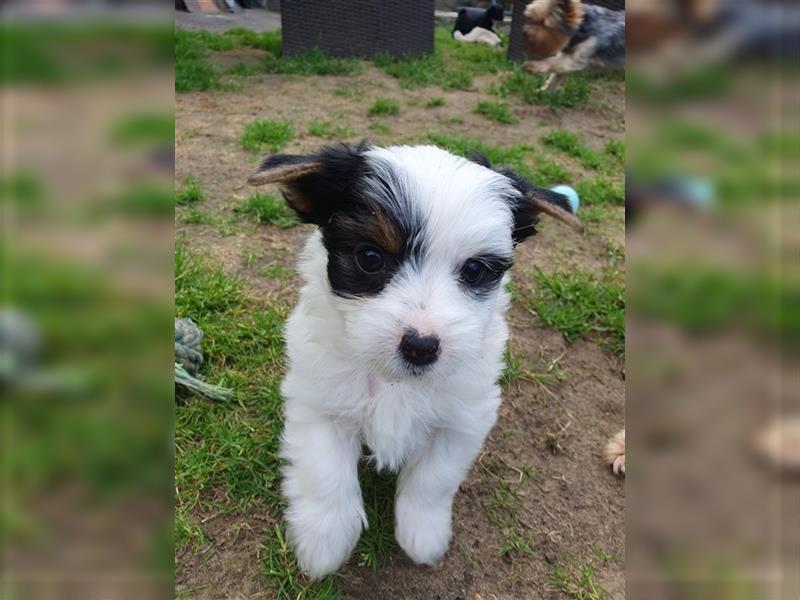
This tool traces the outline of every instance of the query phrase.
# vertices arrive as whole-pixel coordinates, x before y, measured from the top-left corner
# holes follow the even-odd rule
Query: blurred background
[[[89,2],[27,1],[2,3],[0,76],[3,144],[0,159],[0,201],[2,221],[0,328],[0,382],[2,398],[0,538],[2,542],[2,598],[147,598],[172,596],[172,490],[173,418],[172,345],[173,141],[172,6],[142,2]]]
[[[800,141],[798,134],[798,49],[800,14],[795,4],[741,0],[692,0],[653,2],[627,1],[627,182],[626,189],[627,295],[627,467],[627,593],[630,598],[798,599],[800,426],[797,360],[800,300],[798,217]]]
[[[795,4],[743,0],[628,0],[627,139],[627,344],[627,470],[627,597],[632,598],[797,599],[800,595],[800,380],[797,363],[800,334],[799,196],[800,190],[799,72],[800,15]],[[3,598],[143,598],[172,596],[173,310],[173,5],[167,3],[34,1],[2,3],[2,153],[0,157],[0,273],[0,384],[3,388],[0,527]]]

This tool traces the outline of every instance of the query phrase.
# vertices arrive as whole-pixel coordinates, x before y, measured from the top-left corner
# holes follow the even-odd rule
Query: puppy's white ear
[[[255,174],[248,178],[248,183],[257,186],[273,183],[280,184],[285,199],[303,222],[324,226],[332,215],[346,202],[354,186],[356,179],[362,175],[365,169],[365,160],[363,154],[368,147],[363,143],[353,147],[342,145],[324,148],[312,155],[274,155],[267,157]]]

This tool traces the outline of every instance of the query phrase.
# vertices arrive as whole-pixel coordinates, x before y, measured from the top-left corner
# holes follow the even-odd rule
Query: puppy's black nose
[[[400,345],[400,351],[405,360],[414,365],[419,366],[424,366],[432,363],[438,358],[439,344],[439,338],[433,335],[428,335],[420,336],[418,332],[414,330],[409,330],[403,335]]]

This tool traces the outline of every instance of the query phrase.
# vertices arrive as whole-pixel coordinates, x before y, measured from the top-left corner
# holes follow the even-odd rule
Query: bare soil
[[[417,567],[400,554],[376,571],[350,563],[341,584],[348,598],[485,598],[554,598],[549,581],[555,563],[596,563],[595,579],[617,598],[624,597],[624,481],[614,476],[601,460],[602,445],[624,425],[624,371],[622,361],[589,341],[567,344],[560,333],[544,325],[520,303],[510,310],[511,348],[535,374],[563,369],[564,381],[545,384],[517,378],[507,386],[499,419],[480,458],[455,498],[453,542],[442,564],[435,568]],[[499,125],[471,112],[479,99],[497,99],[486,91],[497,76],[477,77],[474,91],[443,91],[438,88],[402,90],[395,81],[372,67],[357,77],[312,77],[265,75],[245,79],[241,91],[180,94],[176,99],[176,185],[189,173],[200,179],[208,197],[198,208],[229,225],[181,225],[182,208],[178,211],[176,229],[191,251],[242,277],[255,298],[276,297],[291,304],[296,296],[295,257],[310,229],[306,226],[284,229],[250,222],[233,214],[233,208],[253,191],[244,182],[262,158],[242,150],[238,139],[246,124],[256,118],[291,120],[296,134],[284,152],[309,152],[328,142],[305,133],[314,120],[345,120],[354,132],[350,141],[368,138],[377,143],[426,143],[429,132],[459,133],[501,146],[519,143],[538,145],[539,136],[555,126],[579,132],[596,148],[623,135],[623,94],[619,86],[603,86],[585,110],[555,111],[510,100],[513,113],[521,120],[517,125]],[[178,557],[177,587],[183,596],[202,598],[255,598],[272,596],[259,574],[263,568],[257,545],[262,530],[274,527],[275,515],[253,514],[209,518],[203,526],[211,543],[198,555],[183,550]],[[621,209],[609,209],[610,219],[590,227],[587,235],[579,237],[557,223],[544,223],[540,234],[519,249],[513,275],[523,292],[531,286],[531,268],[578,267],[598,271],[607,264],[606,242],[625,244]],[[486,505],[499,482],[520,482],[521,505],[515,513],[519,528],[531,532],[533,555],[513,553],[501,557],[502,532],[487,516]],[[399,116],[368,119],[367,109],[376,97],[393,97],[402,105]],[[264,275],[264,269],[276,263],[290,269],[291,277],[281,279]],[[384,135],[368,129],[373,121],[387,122],[392,132]],[[446,106],[425,109],[425,101],[432,96],[445,97]],[[519,474],[524,463],[536,470],[533,479]],[[597,549],[615,558],[598,563]],[[346,90],[350,96],[334,95],[336,90]]]

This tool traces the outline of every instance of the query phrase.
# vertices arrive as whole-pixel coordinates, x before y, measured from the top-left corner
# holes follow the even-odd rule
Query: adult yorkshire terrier
[[[590,4],[583,4],[578,0],[535,0],[526,6],[523,30],[523,41],[526,52],[538,59],[524,62],[522,66],[527,72],[550,74],[541,90],[549,90],[555,87],[561,74],[589,69],[605,70],[624,67],[625,53],[625,11],[616,11]]]

